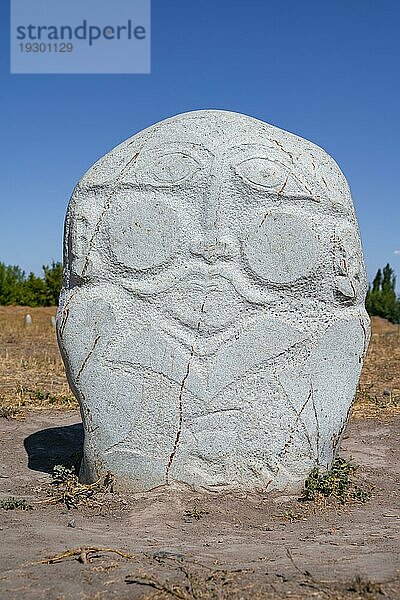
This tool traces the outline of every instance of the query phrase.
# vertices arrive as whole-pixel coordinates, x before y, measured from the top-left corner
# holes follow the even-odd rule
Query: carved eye
[[[151,161],[148,171],[151,176],[156,180],[165,184],[172,184],[181,182],[194,175],[201,167],[200,163],[190,156],[182,152],[174,152],[155,157]]]
[[[242,162],[236,166],[235,171],[242,179],[249,183],[266,188],[272,188],[281,187],[285,182],[287,175],[286,169],[278,163],[265,158],[251,158]]]

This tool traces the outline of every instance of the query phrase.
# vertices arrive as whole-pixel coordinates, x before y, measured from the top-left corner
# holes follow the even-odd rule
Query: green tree
[[[43,279],[37,276],[31,272],[27,278],[24,283],[24,291],[23,300],[22,304],[29,306],[35,307],[40,306],[44,306],[48,305],[47,300],[46,285]]]
[[[25,273],[17,266],[8,266],[1,262],[0,263],[0,304],[4,305],[15,304],[21,304],[23,299],[24,291]]]
[[[62,283],[62,272],[63,270],[62,263],[53,261],[51,267],[45,265],[43,266],[44,276],[44,280],[46,288],[46,302],[50,305],[58,305],[59,301],[59,297],[61,289]]]
[[[372,291],[375,292],[376,292],[380,291],[382,283],[382,274],[381,269],[378,269],[377,273],[373,281],[372,287]]]
[[[10,305],[45,306],[57,305],[62,283],[62,263],[53,261],[51,266],[43,266],[43,277],[39,277],[32,273],[26,276],[24,271],[18,266],[9,266],[0,261],[0,305]]]
[[[366,301],[366,306],[368,313],[372,316],[380,316],[394,323],[400,323],[400,299],[396,295],[396,278],[393,270],[388,263],[382,271],[379,269],[373,281],[372,286],[369,286]]]

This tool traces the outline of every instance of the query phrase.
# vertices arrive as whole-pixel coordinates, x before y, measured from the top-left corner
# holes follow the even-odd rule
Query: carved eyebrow
[[[224,155],[231,153],[233,156],[241,152],[253,152],[257,153],[257,157],[261,157],[260,152],[263,158],[271,159],[271,155],[275,158],[284,162],[289,162],[287,156],[287,152],[271,143],[270,144],[264,143],[256,143],[246,143],[238,144],[228,147],[224,153]]]
[[[249,143],[244,143],[236,144],[232,146],[229,147],[230,150],[237,150],[251,148],[257,149],[257,150],[266,148],[267,146],[266,144],[254,142],[247,142]]]
[[[178,153],[176,152],[186,153],[190,156],[192,151],[195,154],[205,154],[209,155],[215,159],[216,155],[213,151],[202,144],[186,141],[170,141],[172,142],[167,142],[153,146],[147,146],[143,148],[143,152],[148,153],[153,153],[163,155],[171,153]]]

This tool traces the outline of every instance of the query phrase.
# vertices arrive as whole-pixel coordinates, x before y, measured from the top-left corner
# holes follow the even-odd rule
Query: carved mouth
[[[156,301],[160,308],[171,317],[186,326],[201,333],[213,333],[223,330],[238,318],[246,303],[238,294],[232,284],[225,278],[219,275],[208,277],[197,276],[183,280],[174,287],[165,292],[158,295]]]

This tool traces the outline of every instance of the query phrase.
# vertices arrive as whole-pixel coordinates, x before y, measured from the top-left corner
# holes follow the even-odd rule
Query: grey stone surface
[[[76,185],[66,217],[64,285],[57,320],[58,336],[70,382],[80,403],[85,432],[83,477],[89,481],[110,470],[119,486],[141,491],[177,481],[219,491],[233,488],[299,490],[313,465],[330,465],[348,417],[369,339],[369,320],[364,307],[366,282],[359,231],[347,182],[336,164],[322,149],[303,139],[245,115],[219,111],[200,111],[176,116],[135,135],[98,161]]]

